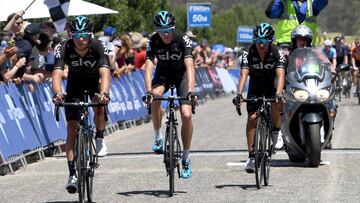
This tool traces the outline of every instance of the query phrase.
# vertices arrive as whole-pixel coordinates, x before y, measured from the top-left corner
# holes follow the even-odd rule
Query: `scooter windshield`
[[[325,71],[331,71],[330,66],[331,68],[331,63],[323,53],[319,49],[311,48],[300,48],[296,49],[291,53],[289,63],[287,67],[287,75],[296,78],[287,78],[290,79],[295,79],[299,81],[303,81],[305,79],[312,78],[322,80],[325,74]]]

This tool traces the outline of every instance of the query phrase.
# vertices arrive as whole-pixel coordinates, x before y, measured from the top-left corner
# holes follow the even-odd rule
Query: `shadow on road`
[[[251,189],[252,188],[257,189],[256,184],[252,185],[240,184],[229,184],[227,185],[216,185],[215,188],[217,189],[230,188],[239,187],[245,190]]]
[[[46,203],[74,203],[79,201],[52,201],[50,202],[43,202]]]
[[[145,195],[159,197],[164,198],[168,198],[169,191],[167,190],[146,190],[142,191],[138,191],[120,192],[116,194],[129,197],[135,195]],[[175,196],[179,193],[187,193],[183,191],[175,191],[174,196]]]

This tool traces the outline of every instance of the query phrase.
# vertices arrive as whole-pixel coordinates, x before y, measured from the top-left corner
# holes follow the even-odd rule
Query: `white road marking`
[[[247,164],[244,162],[229,162],[225,165],[230,166],[244,166]]]

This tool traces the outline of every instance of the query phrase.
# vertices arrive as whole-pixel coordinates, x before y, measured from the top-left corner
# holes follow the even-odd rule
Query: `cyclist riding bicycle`
[[[84,91],[88,91],[91,99],[104,104],[108,103],[109,97],[110,74],[108,57],[105,55],[103,45],[99,40],[92,38],[93,26],[91,22],[84,16],[78,16],[69,24],[69,30],[72,37],[55,48],[55,59],[54,70],[52,73],[52,81],[54,96],[52,101],[56,104],[60,104],[65,98],[65,102],[74,102],[74,99],[84,101]],[[77,190],[77,184],[76,169],[74,163],[74,148],[75,144],[77,123],[79,119],[79,110],[71,107],[65,107],[65,111],[67,123],[67,132],[66,149],[69,171],[69,178],[66,187],[69,193],[75,193]],[[104,113],[104,107],[98,107],[94,109],[95,115],[94,119],[96,126],[96,149],[99,156],[104,156],[107,149],[103,137],[104,130],[106,125]],[[62,80],[65,64],[69,69],[66,90],[66,95],[62,89]],[[101,82],[99,85],[99,78]]]
[[[275,32],[271,25],[266,23],[261,23],[254,31],[254,44],[252,44],[243,51],[241,70],[241,76],[238,85],[238,94],[233,100],[235,105],[240,105],[241,103],[243,89],[248,76],[250,76],[247,98],[261,97],[264,95],[268,98],[274,98],[281,99],[281,94],[284,87],[285,75],[285,70],[286,60],[284,54],[280,51],[278,47],[272,44]],[[245,168],[246,172],[253,173],[255,169],[255,163],[253,149],[253,142],[255,134],[256,112],[258,105],[253,103],[247,103],[247,107],[248,117],[246,129],[247,140],[249,155]],[[280,150],[283,146],[283,141],[279,133],[281,125],[281,116],[279,110],[279,101],[272,104],[272,112],[274,128],[273,131],[275,148]]]
[[[160,104],[160,101],[152,101],[153,96],[162,96],[169,88],[169,84],[175,84],[178,96],[187,96],[192,99],[194,98],[195,72],[194,63],[192,53],[192,43],[188,36],[182,33],[175,31],[175,18],[173,14],[167,11],[161,11],[154,16],[153,22],[156,32],[149,41],[147,47],[147,59],[145,65],[145,70],[146,98],[146,103],[151,105],[152,118],[155,137],[155,141],[152,148],[155,153],[163,153],[163,137],[161,131],[162,116]],[[192,174],[192,170],[189,155],[189,151],[191,143],[193,129],[192,120],[192,113],[191,100],[180,102],[180,109],[182,122],[181,135],[183,144],[182,167],[181,174],[182,178],[189,178]],[[153,80],[152,77],[152,71],[155,64],[155,57],[157,60],[156,68]]]
[[[328,58],[332,65],[332,72],[335,72],[336,67],[337,63],[336,59],[337,57],[336,53],[336,49],[332,47],[332,41],[329,39],[328,39],[324,41],[324,46],[322,50],[323,52]]]

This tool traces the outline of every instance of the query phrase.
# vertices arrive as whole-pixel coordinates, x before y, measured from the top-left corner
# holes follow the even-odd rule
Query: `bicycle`
[[[88,202],[92,202],[93,182],[93,178],[95,173],[95,169],[99,166],[98,162],[98,158],[96,155],[96,150],[94,141],[93,136],[93,129],[91,125],[89,116],[88,107],[98,107],[105,106],[105,104],[88,102],[86,96],[84,102],[80,101],[72,102],[64,102],[56,105],[55,113],[55,117],[58,122],[59,120],[59,107],[74,107],[79,108],[80,118],[79,123],[78,121],[77,135],[75,143],[74,156],[75,154],[75,163],[77,171],[78,184],[79,203],[85,202],[85,194],[86,194]],[[105,120],[107,120],[106,111],[105,109]]]
[[[340,74],[335,80],[336,89],[335,93],[335,97],[340,103],[341,101],[342,89],[342,78]]]
[[[175,189],[175,168],[177,168],[178,177],[181,178],[180,171],[180,162],[182,154],[181,153],[181,147],[180,142],[178,137],[178,133],[177,129],[178,123],[176,116],[176,110],[179,106],[174,101],[184,101],[188,100],[188,97],[179,97],[174,94],[175,85],[170,85],[170,95],[166,97],[153,97],[153,101],[168,101],[167,109],[168,111],[167,116],[166,127],[164,151],[163,156],[163,160],[167,174],[169,177],[169,197],[173,196]],[[192,106],[192,114],[195,114],[195,104],[193,101]],[[148,113],[151,114],[150,106],[148,106]],[[146,96],[143,96],[142,99],[144,101],[146,100]]]
[[[268,186],[269,182],[270,168],[271,157],[275,152],[272,139],[273,135],[273,126],[271,114],[271,103],[277,100],[272,98],[267,98],[263,97],[254,98],[250,99],[242,99],[243,102],[249,102],[256,103],[260,104],[256,112],[256,127],[253,145],[253,149],[255,156],[255,173],[256,185],[259,190],[262,185]],[[236,105],[236,110],[240,116],[242,115],[241,110],[239,105]],[[280,114],[282,114],[281,104],[279,106],[280,110]]]
[[[345,98],[350,98],[351,88],[351,75],[349,71],[346,71],[343,76],[342,79],[342,87],[343,91],[342,91],[345,96]]]

